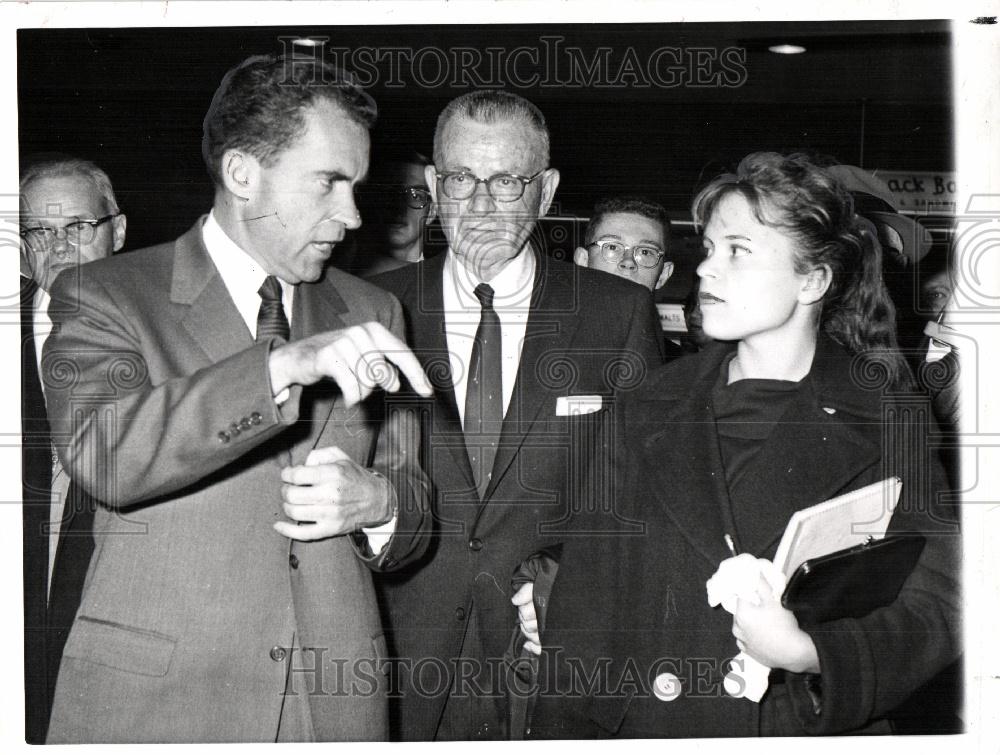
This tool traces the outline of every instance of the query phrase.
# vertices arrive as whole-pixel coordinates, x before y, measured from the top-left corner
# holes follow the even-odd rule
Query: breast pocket
[[[65,645],[64,656],[144,676],[161,677],[168,673],[177,639],[153,631],[86,616],[78,616]]]

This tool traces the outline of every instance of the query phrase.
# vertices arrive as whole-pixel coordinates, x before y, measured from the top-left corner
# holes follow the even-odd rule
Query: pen
[[[738,552],[734,543],[733,539],[730,534],[726,533],[724,536],[724,540],[729,550],[734,557],[738,555]]]

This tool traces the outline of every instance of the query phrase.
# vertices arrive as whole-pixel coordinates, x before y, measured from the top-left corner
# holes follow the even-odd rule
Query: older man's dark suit
[[[422,464],[435,486],[435,540],[421,566],[379,581],[394,653],[400,659],[401,693],[393,735],[406,740],[431,740],[437,735],[448,695],[435,679],[451,659],[463,655],[478,663],[500,662],[517,618],[510,600],[512,574],[521,562],[535,552],[561,542],[573,508],[611,506],[607,469],[598,463],[614,440],[608,436],[615,397],[637,384],[646,371],[662,362],[656,315],[647,289],[613,276],[539,256],[519,370],[504,422],[490,482],[481,501],[477,493],[456,404],[444,326],[442,279],[445,255],[372,279],[398,297],[406,312],[408,339],[435,385],[435,399],[426,407]],[[449,730],[447,737],[496,738],[505,734],[502,668],[486,672],[467,666],[480,685],[493,687],[493,704],[474,713],[480,717],[472,731]],[[599,395],[603,410],[582,416],[556,416],[558,398]],[[597,517],[605,527],[617,527],[613,511]],[[423,680],[414,680],[409,670],[423,670]]]
[[[292,654],[293,690],[306,698],[316,739],[378,740],[386,735],[385,686],[377,666],[386,653],[369,569],[391,568],[419,555],[426,542],[429,484],[414,462],[413,434],[377,432],[378,397],[348,410],[333,382],[294,388],[282,406],[272,400],[267,365],[271,341],[255,344],[203,245],[200,222],[176,242],[81,266],[78,287],[63,274],[52,287],[53,302],[78,303],[78,311],[55,319],[58,330],[46,341],[44,365],[53,433],[65,466],[84,487],[107,503],[95,516],[96,551],[89,565],[82,603],[68,640],[58,678],[49,742],[274,741],[288,698],[284,697],[291,641],[316,653]],[[399,522],[389,545],[374,557],[348,536],[292,543],[270,526],[282,518],[280,467],[304,462],[311,448],[333,446],[390,477],[398,494]],[[373,320],[402,335],[402,314],[396,302],[377,288],[330,269],[318,283],[298,285],[293,303],[292,339]]]

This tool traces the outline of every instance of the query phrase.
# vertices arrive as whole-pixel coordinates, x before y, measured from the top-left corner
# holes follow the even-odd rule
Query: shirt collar
[[[227,289],[231,292],[248,290],[257,292],[267,276],[267,272],[246,252],[226,234],[216,219],[213,210],[208,216],[202,228],[203,240],[208,253],[220,274]]]
[[[225,287],[251,334],[255,333],[260,303],[259,290],[268,274],[253,258],[228,236],[215,217],[213,209],[202,226],[202,236],[205,247],[222,280]],[[282,291],[283,306],[288,322],[292,323],[293,301],[296,287],[278,278]]]
[[[536,262],[534,249],[528,243],[520,254],[510,260],[496,276],[488,282],[494,293],[494,308],[498,310],[528,310],[535,276]],[[449,250],[444,265],[444,278],[445,286],[455,291],[462,306],[467,309],[480,309],[480,304],[474,293],[476,286],[482,282],[455,257],[454,253]]]

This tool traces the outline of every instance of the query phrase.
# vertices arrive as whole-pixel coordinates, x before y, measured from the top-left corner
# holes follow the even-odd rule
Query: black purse
[[[905,581],[912,572],[924,548],[925,538],[921,535],[898,535],[886,537],[805,561],[796,570],[788,582],[782,598],[782,605],[793,612],[801,625],[810,626],[841,618],[859,618],[893,602],[898,595]]]

